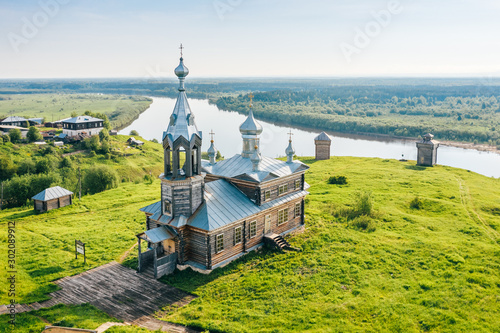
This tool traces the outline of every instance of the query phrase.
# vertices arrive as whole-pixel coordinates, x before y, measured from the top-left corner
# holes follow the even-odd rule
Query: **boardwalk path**
[[[194,296],[140,274],[115,262],[111,262],[75,276],[63,278],[54,282],[63,289],[49,294],[52,299],[39,303],[17,305],[16,312],[18,313],[50,307],[60,303],[67,304],[75,304],[90,303],[111,316],[130,323],[155,330],[159,328],[168,332],[197,332],[182,326],[157,320],[150,316],[163,306],[174,305],[179,307],[185,305],[195,298]],[[7,313],[7,309],[4,305],[0,307],[0,314]],[[146,323],[154,323],[154,327],[150,325]]]

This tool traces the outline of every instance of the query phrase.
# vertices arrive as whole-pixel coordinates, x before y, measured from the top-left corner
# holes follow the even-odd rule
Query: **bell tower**
[[[191,111],[185,91],[184,82],[189,72],[188,68],[183,63],[182,51],[183,47],[181,43],[181,56],[179,65],[174,71],[179,80],[179,94],[166,131],[163,133],[164,161],[164,174],[160,176],[162,183],[162,214],[174,217],[182,215],[187,218],[203,203],[204,182],[205,174],[201,174],[201,157],[202,133],[197,128],[194,115]]]

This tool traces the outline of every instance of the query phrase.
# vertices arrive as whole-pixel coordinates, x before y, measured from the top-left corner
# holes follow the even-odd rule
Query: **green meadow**
[[[275,252],[265,249],[250,254],[206,276],[189,270],[162,278],[163,282],[200,296],[187,306],[180,308],[165,308],[155,315],[162,319],[215,332],[489,332],[500,331],[500,180],[486,177],[464,170],[441,166],[430,168],[417,167],[414,162],[365,158],[335,157],[327,161],[302,160],[311,167],[305,178],[311,186],[306,205],[306,229],[288,238],[293,246],[301,248],[301,252]],[[137,210],[159,198],[159,180],[151,184],[125,182],[115,189],[84,197],[71,206],[36,216],[30,207],[0,211],[2,245],[6,240],[6,221],[15,219],[18,254],[19,303],[47,300],[47,293],[56,289],[53,280],[78,273],[113,260],[123,259],[123,255],[135,244],[134,235],[144,228],[144,215]],[[74,260],[74,238],[81,239],[89,244],[88,264],[84,267],[81,259]],[[348,184],[336,185],[327,183],[330,176],[345,176]],[[90,315],[83,310],[72,321],[92,319],[98,314]],[[111,332],[146,332],[141,329],[114,327]],[[133,249],[125,261],[126,266],[134,267],[136,254]],[[5,247],[0,251],[2,271],[5,266]],[[8,297],[2,292],[0,304],[7,302]],[[58,308],[62,320],[67,307]],[[1,280],[0,290],[5,290],[6,282]],[[25,329],[24,320],[18,329]]]
[[[147,109],[152,102],[148,97],[134,96],[93,94],[13,94],[0,96],[0,118],[11,116],[23,116],[27,118],[45,118],[46,122],[54,121],[70,117],[74,114],[81,115],[88,110],[94,113],[103,113],[107,115],[113,128],[125,126],[139,116],[141,112]]]

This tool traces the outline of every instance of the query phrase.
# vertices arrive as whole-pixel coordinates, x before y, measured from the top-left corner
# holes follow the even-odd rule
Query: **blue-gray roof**
[[[188,102],[187,97],[184,91],[180,91],[174,109],[170,118],[170,122],[167,129],[163,135],[163,140],[167,137],[171,146],[179,137],[184,137],[187,141],[191,142],[195,134],[201,138],[201,132],[199,132],[195,123],[194,119],[194,115],[191,110]]]
[[[147,214],[151,214],[152,215],[160,211],[161,207],[161,201],[159,201],[152,204],[142,208],[139,210]]]
[[[212,231],[257,214],[264,210],[271,208],[304,196],[309,193],[306,191],[297,191],[268,202],[260,206],[257,205],[245,195],[236,187],[225,180],[219,180],[207,183],[206,182],[204,195],[205,201],[195,213],[188,219],[181,215],[173,219],[167,215],[162,215],[160,202],[142,208],[141,211],[152,214],[151,219],[176,227],[180,227],[186,224],[201,229],[208,231]],[[304,186],[307,190],[308,185]]]
[[[154,243],[158,243],[165,240],[174,238],[175,236],[168,231],[166,227],[163,226],[153,229],[148,230],[144,232],[144,233],[150,242]]]
[[[104,121],[101,119],[89,116],[78,116],[71,118],[62,120],[61,122],[68,123],[84,123],[92,121]]]
[[[272,158],[266,157],[262,157],[262,161],[260,163],[258,172],[254,172],[252,163],[250,158],[246,158],[239,154],[237,154],[229,159],[218,162],[214,165],[212,165],[207,161],[202,161],[203,171],[207,172],[207,173],[227,178],[237,178],[260,183],[282,177],[290,175],[296,172],[309,169],[309,166],[299,161],[294,161],[293,163],[289,163]]]
[[[13,122],[26,121],[27,119],[23,117],[17,116],[10,116],[6,118],[7,119],[2,120],[2,124],[4,122]]]
[[[327,134],[324,132],[321,133],[317,136],[316,136],[314,140],[317,141],[332,141],[331,137]]]
[[[261,210],[258,206],[239,190],[228,182],[224,180],[219,180],[210,182],[205,185],[205,202],[202,206],[190,219],[188,225],[204,230],[211,231],[219,228],[252,215],[258,214]]]
[[[59,186],[55,186],[57,187],[52,187],[45,190],[32,197],[33,200],[47,201],[58,198],[73,194],[74,193],[70,191],[63,188]]]

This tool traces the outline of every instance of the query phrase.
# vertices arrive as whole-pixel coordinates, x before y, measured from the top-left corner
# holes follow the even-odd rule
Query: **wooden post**
[[[210,239],[210,235],[207,235],[207,269],[212,269],[211,260],[211,252]]]
[[[137,236],[138,240],[138,272],[141,272],[141,239],[138,237]]]
[[[243,230],[242,234],[243,233],[242,237],[243,243],[243,252],[246,253],[246,247],[247,243],[246,230],[247,221],[244,221],[243,226]]]
[[[156,280],[157,276],[157,244],[153,244],[154,258],[154,277]]]
[[[77,245],[77,241],[75,238],[75,259],[79,258],[78,257]]]

